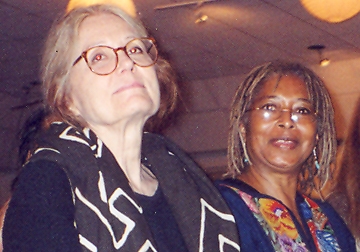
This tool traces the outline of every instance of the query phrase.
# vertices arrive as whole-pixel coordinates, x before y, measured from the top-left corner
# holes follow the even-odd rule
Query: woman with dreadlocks
[[[242,251],[355,251],[355,242],[346,225],[331,206],[322,200],[311,199],[308,195],[314,190],[320,193],[330,175],[330,165],[335,160],[336,144],[333,109],[329,94],[321,80],[309,69],[297,63],[271,62],[255,68],[247,76],[236,92],[231,109],[228,154],[229,165],[226,179],[217,182],[217,186],[232,210],[238,226]]]

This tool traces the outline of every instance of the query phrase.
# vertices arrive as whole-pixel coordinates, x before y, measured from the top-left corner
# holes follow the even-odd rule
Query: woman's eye
[[[277,105],[273,104],[266,104],[260,107],[262,110],[272,111],[276,111],[278,107]]]
[[[93,56],[91,60],[91,62],[94,62],[95,63],[100,61],[104,59],[105,59],[105,55],[103,54],[97,54]]]
[[[96,52],[96,53],[88,55],[88,60],[91,65],[99,63],[103,63],[107,60],[109,59],[109,55],[103,52]]]
[[[128,50],[128,54],[130,55],[131,54],[142,54],[144,50],[140,47],[138,45],[137,47],[133,47]]]
[[[299,108],[295,109],[296,113],[300,114],[307,115],[312,113],[310,109],[309,108],[301,107],[303,108]]]

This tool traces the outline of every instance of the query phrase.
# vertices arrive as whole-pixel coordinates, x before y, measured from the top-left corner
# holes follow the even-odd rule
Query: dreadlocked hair
[[[289,75],[297,77],[304,82],[307,89],[310,101],[315,111],[317,118],[317,134],[318,138],[315,148],[320,166],[318,171],[314,165],[315,159],[313,155],[309,156],[302,166],[298,182],[299,190],[305,193],[309,193],[315,188],[319,193],[331,176],[332,171],[329,165],[335,161],[336,153],[336,136],[334,120],[334,111],[329,93],[326,88],[322,80],[310,69],[298,63],[294,63],[281,61],[275,61],[264,64],[253,69],[239,86],[232,101],[230,117],[230,124],[228,140],[228,170],[225,176],[234,178],[244,172],[248,167],[251,162],[247,153],[245,142],[239,131],[240,124],[247,125],[248,121],[247,111],[252,107],[254,101],[265,82],[273,77],[277,77],[279,82],[281,77]]]

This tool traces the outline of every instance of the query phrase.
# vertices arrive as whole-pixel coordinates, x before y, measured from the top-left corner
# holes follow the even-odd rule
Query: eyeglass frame
[[[286,111],[290,112],[290,118],[294,123],[298,123],[298,120],[294,120],[293,118],[294,114],[294,110],[292,109],[288,109],[272,110],[268,110],[261,107],[255,107],[257,108],[252,108],[245,111],[245,113],[253,111],[263,111],[264,114],[266,112],[271,113],[277,111],[279,111],[279,117],[272,119],[275,120],[276,120],[281,117],[282,113],[282,112]],[[309,122],[315,122],[317,119],[317,112],[312,112],[312,110],[310,116],[314,119]],[[266,118],[262,117],[266,120]]]
[[[81,54],[74,62],[72,66],[75,66],[82,59],[84,59],[87,65],[91,71],[92,72],[98,75],[103,76],[109,75],[114,72],[117,68],[119,63],[119,60],[118,51],[122,50],[129,59],[136,65],[142,67],[149,67],[153,65],[157,62],[158,56],[158,50],[156,47],[156,42],[154,38],[150,37],[141,37],[139,38],[135,38],[126,43],[126,45],[122,47],[114,48],[111,47],[106,45],[99,45],[91,47],[81,53]],[[114,68],[110,73],[102,74],[96,73],[90,66],[88,62],[87,56],[87,52],[96,47],[105,47],[113,50],[116,56],[116,63]],[[136,63],[128,54],[126,50],[125,50],[128,44],[136,40],[145,40],[143,39],[151,41],[156,50],[156,56],[152,64],[145,66],[141,66]]]

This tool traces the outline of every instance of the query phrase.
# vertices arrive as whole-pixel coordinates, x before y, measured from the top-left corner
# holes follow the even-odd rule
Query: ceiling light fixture
[[[208,20],[208,16],[204,14],[202,14],[200,13],[196,19],[195,22],[197,24],[206,22]]]
[[[301,3],[306,10],[312,15],[321,20],[331,23],[337,23],[342,22],[353,17],[359,13],[360,9],[360,0],[300,0]]]
[[[136,17],[136,9],[133,1],[131,0],[120,0],[122,1],[116,0],[70,0],[67,6],[67,12],[75,8],[88,6],[98,4],[112,4],[117,6],[121,8],[126,12],[133,17]]]
[[[330,60],[328,58],[325,58],[321,59],[319,63],[320,65],[320,66],[324,67],[329,65],[330,64]]]
[[[317,45],[312,45],[307,48],[310,50],[317,51],[317,52],[319,56],[319,65],[323,67],[324,67],[330,64],[330,59],[326,58],[323,57],[322,52],[325,48],[325,45],[319,44],[315,44]]]

